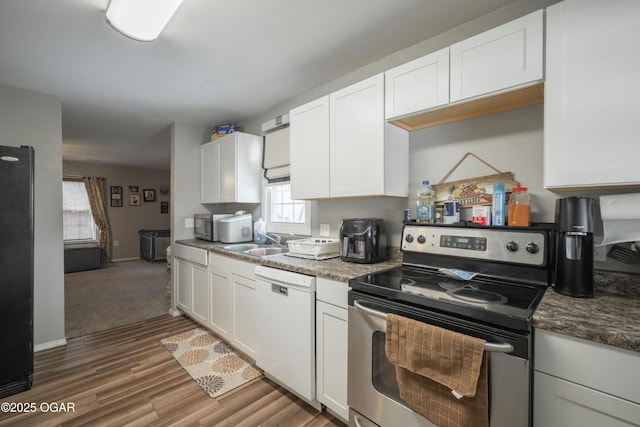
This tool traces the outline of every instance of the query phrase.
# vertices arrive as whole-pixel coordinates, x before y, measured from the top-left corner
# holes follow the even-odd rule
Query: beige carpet
[[[76,337],[165,315],[170,311],[170,295],[167,288],[170,277],[164,262],[151,263],[142,259],[138,260],[108,263],[101,269],[65,274],[65,333],[68,338]]]
[[[243,359],[226,343],[202,328],[198,328],[161,340],[161,342],[165,347],[196,382],[210,397],[215,398],[241,386],[263,375],[261,370]]]

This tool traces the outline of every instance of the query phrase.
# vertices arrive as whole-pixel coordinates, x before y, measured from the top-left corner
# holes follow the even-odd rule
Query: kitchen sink
[[[261,256],[272,255],[277,254],[288,253],[288,247],[257,247],[259,248],[249,249],[243,252],[252,255]]]
[[[255,256],[263,256],[276,254],[287,253],[289,247],[277,245],[265,244],[245,243],[247,244],[236,244],[225,246],[224,245],[223,249]]]
[[[256,244],[252,244],[246,243],[248,244],[236,244],[222,247],[226,250],[228,250],[238,252],[243,252],[254,249],[258,248],[262,245]]]

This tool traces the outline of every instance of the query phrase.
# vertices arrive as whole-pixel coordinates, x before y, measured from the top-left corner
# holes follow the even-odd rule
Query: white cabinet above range
[[[640,156],[639,131],[637,114],[640,109],[640,86],[637,79],[640,74],[640,57],[638,53],[640,2],[633,0],[567,0],[547,8],[547,28],[544,139],[544,187],[549,188],[560,188],[608,187],[640,184],[640,176],[637,165]]]
[[[261,203],[262,141],[260,137],[240,132],[236,132],[201,145],[201,203]]]
[[[385,72],[386,98],[386,119],[407,130],[414,130],[543,102],[541,83],[543,79],[543,42],[544,38],[543,11],[539,10],[517,19]]]
[[[384,74],[379,74],[324,97],[291,110],[290,115],[291,190],[293,199],[312,199],[387,196],[407,197],[408,193],[408,132],[386,123],[384,116]]]

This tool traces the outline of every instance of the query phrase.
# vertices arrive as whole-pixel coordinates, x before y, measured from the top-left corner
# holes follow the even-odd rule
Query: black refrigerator
[[[24,146],[20,147],[0,146],[0,334],[0,398],[31,389],[33,372],[33,304],[34,270],[34,151],[32,147]]]

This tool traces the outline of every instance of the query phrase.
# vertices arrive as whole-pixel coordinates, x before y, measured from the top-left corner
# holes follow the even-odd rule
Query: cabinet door
[[[200,158],[201,162],[201,203],[213,203],[218,201],[219,189],[220,183],[218,177],[218,146],[216,142],[209,142],[201,145],[201,154]]]
[[[640,405],[567,381],[536,371],[534,375],[534,406],[533,417],[534,427],[623,427],[640,426]]]
[[[192,269],[192,285],[193,293],[192,316],[193,319],[206,326],[208,325],[209,315],[209,290],[207,269],[193,264]]]
[[[640,109],[640,86],[637,79],[640,74],[640,57],[638,53],[640,2],[633,0],[567,0],[547,8],[547,27],[544,138],[544,184],[546,188],[616,186],[640,183],[637,165],[640,157],[639,129],[637,114]]]
[[[329,97],[327,96],[290,110],[290,151],[291,199],[300,200],[318,198],[326,198],[330,196],[330,172],[329,113]]]
[[[330,119],[331,197],[345,197],[379,195],[385,193],[384,132],[384,74],[378,74],[334,93],[330,94]]]
[[[394,68],[385,72],[385,118],[389,120],[395,117],[406,115],[449,103],[449,47]]]
[[[232,134],[218,140],[219,157],[218,166],[219,191],[218,202],[236,202],[236,169],[238,160],[236,154],[236,135]]]
[[[543,10],[535,12],[450,46],[450,98],[452,102],[542,80],[543,76]]]
[[[347,347],[348,343],[347,332],[347,310],[321,301],[316,301],[316,330],[317,396],[318,400],[344,419],[348,421],[347,390]]]
[[[227,340],[231,340],[232,317],[232,310],[231,287],[230,275],[228,272],[215,267],[209,266],[210,305],[210,318],[209,325],[212,330]]]
[[[231,274],[231,278],[233,290],[233,344],[252,358],[255,358],[256,330],[256,320],[255,311],[256,307],[255,286],[255,281],[239,276],[235,274]]]
[[[192,294],[193,290],[192,285],[192,267],[190,263],[180,258],[175,258],[174,263],[176,271],[176,278],[177,282],[176,284],[177,294],[176,305],[186,313],[186,314],[191,315],[192,311]]]

